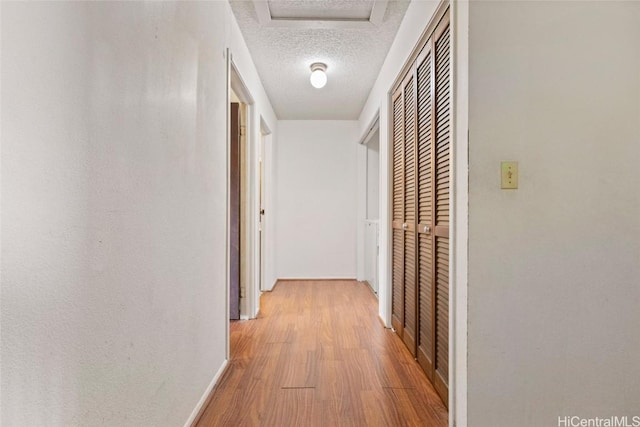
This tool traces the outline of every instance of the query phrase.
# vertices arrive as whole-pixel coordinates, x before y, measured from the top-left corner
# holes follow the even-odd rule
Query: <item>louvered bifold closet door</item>
[[[392,218],[392,325],[398,334],[402,337],[404,321],[404,216],[405,209],[404,204],[404,113],[402,87],[395,92],[392,99],[393,113],[393,125],[392,146],[393,150],[392,167],[392,191],[393,195]]]
[[[418,292],[419,296],[418,313],[417,359],[428,377],[433,383],[434,371],[434,343],[435,339],[433,270],[433,225],[434,221],[433,196],[433,114],[433,88],[434,82],[431,43],[428,43],[417,58],[417,135],[418,153],[417,166],[418,188]]]
[[[435,194],[435,296],[436,343],[435,356],[435,371],[434,386],[446,405],[448,400],[449,338],[449,228],[450,194],[450,152],[451,138],[450,134],[451,114],[450,65],[450,32],[448,15],[438,26],[434,34],[435,72],[435,160],[434,174]]]
[[[449,243],[450,179],[450,132],[451,112],[449,12],[447,11],[409,68],[392,97],[393,119],[393,260],[392,325],[434,385],[444,404],[448,406],[449,330]]]
[[[416,275],[417,271],[416,258],[416,219],[417,207],[416,198],[417,194],[416,163],[416,99],[415,77],[413,72],[409,72],[402,85],[404,103],[404,158],[405,174],[404,193],[405,197],[404,206],[404,255],[404,321],[402,338],[412,355],[416,356],[417,306],[417,290]]]

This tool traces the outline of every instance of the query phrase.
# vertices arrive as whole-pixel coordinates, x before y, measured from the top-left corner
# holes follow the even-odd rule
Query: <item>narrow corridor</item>
[[[260,316],[257,320],[233,322],[231,326],[231,360],[197,426],[447,426],[447,411],[419,366],[393,331],[384,328],[377,315],[377,301],[367,285],[353,281],[286,281],[278,284],[271,293],[263,293]]]

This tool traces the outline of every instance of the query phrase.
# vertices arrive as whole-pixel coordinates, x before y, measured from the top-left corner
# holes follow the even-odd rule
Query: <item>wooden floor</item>
[[[211,400],[197,426],[447,426],[447,411],[428,380],[395,333],[383,327],[377,315],[377,301],[367,285],[353,281],[302,281],[278,283],[273,292],[263,294],[260,315],[256,320],[233,322],[231,326],[231,361],[216,387]]]

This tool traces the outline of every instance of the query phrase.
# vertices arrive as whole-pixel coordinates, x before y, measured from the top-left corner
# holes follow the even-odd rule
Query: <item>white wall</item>
[[[227,2],[33,3],[2,3],[2,350],[2,426],[75,425],[182,425],[191,415],[225,360],[227,303],[225,278],[226,176],[226,96],[225,48],[237,42]]]
[[[522,426],[558,425],[558,416],[573,415],[585,417],[640,414],[640,332],[640,190],[640,2],[471,2],[469,46],[470,193],[469,218],[469,426],[517,425]],[[500,190],[499,171],[500,160],[519,160],[521,188],[510,191]]]
[[[409,6],[394,40],[358,120],[359,136],[363,136],[369,129],[370,125],[379,112],[380,154],[379,218],[381,248],[380,246],[379,285],[379,313],[381,318],[387,326],[391,328],[391,287],[390,248],[388,244],[391,233],[391,223],[389,213],[389,200],[390,196],[389,179],[389,103],[388,94],[394,82],[420,38],[428,23],[429,19],[436,11],[439,2],[433,1],[412,1]]]
[[[256,193],[259,184],[258,169],[259,145],[261,138],[261,120],[265,123],[271,132],[265,147],[264,169],[265,181],[265,236],[265,270],[264,275],[267,288],[271,289],[277,278],[275,270],[276,257],[275,226],[276,228],[275,215],[271,208],[275,205],[275,176],[276,172],[275,163],[275,147],[277,143],[277,118],[260,80],[256,69],[239,27],[230,10],[228,22],[230,34],[229,39],[229,47],[234,63],[237,68],[243,83],[249,91],[253,101],[250,107],[250,113],[247,130],[251,144],[250,156],[249,161],[251,165],[249,178]],[[257,197],[253,202],[250,217],[256,219],[251,230],[250,240],[257,246],[257,221],[259,208]],[[252,265],[252,270],[256,275],[253,280],[259,281],[257,265]],[[255,294],[252,302],[257,305],[260,301]]]
[[[357,121],[278,121],[277,172],[277,270],[279,278],[354,278],[356,274],[356,171]]]

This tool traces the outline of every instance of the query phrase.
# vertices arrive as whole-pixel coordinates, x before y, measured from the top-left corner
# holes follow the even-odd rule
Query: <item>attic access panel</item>
[[[269,0],[268,4],[272,19],[303,19],[312,20],[317,19],[348,20],[369,20],[374,2],[371,0],[359,0],[346,2],[342,0],[284,0],[280,1]]]
[[[388,0],[357,0],[345,2],[344,0],[254,0],[254,5],[260,24],[264,26],[296,28],[369,28],[381,24],[387,8]]]

